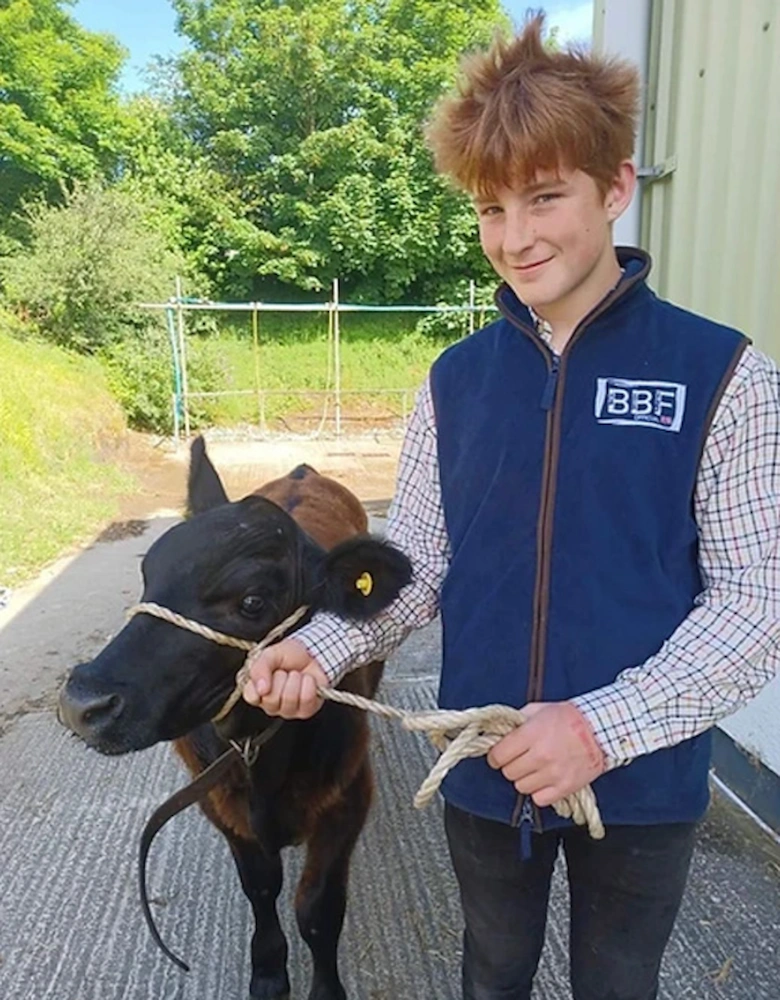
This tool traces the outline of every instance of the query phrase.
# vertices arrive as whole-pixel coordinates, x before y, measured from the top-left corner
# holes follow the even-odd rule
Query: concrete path
[[[125,609],[137,598],[138,559],[171,520],[160,519],[118,527],[31,591],[15,595],[10,607],[0,612],[0,998],[18,1000],[244,1000],[248,991],[249,908],[239,888],[226,845],[197,811],[191,810],[172,821],[154,845],[150,867],[155,913],[165,940],[193,966],[188,976],[178,971],[153,947],[139,909],[135,865],[138,836],[148,815],[186,779],[166,746],[124,758],[106,759],[87,749],[57,726],[52,710],[56,689],[71,664],[93,655],[122,623]],[[380,783],[374,809],[355,856],[347,923],[342,941],[343,976],[351,1000],[457,1000],[461,926],[456,891],[443,840],[439,804],[418,813],[410,802],[435,756],[425,740],[382,720],[373,723],[375,764]],[[726,801],[716,800],[703,829],[681,918],[664,965],[662,1000],[780,1000],[780,850]],[[411,638],[389,664],[381,698],[415,710],[434,705],[439,640],[434,626]],[[534,1000],[568,1000],[565,877],[556,874],[547,942]],[[293,998],[306,997],[309,961],[294,932],[290,903],[299,862],[291,850],[282,907],[292,946]]]

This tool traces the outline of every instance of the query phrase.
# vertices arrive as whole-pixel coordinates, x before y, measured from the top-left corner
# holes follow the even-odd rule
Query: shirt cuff
[[[660,749],[665,745],[659,738],[646,702],[636,687],[618,681],[597,690],[569,699],[576,706],[592,727],[595,736],[605,756],[607,770],[626,765],[637,757]]]
[[[289,636],[300,642],[318,663],[327,677],[330,686],[335,686],[345,674],[359,665],[359,653],[354,649],[349,627],[342,618],[326,613],[319,613],[311,621],[294,632]]]

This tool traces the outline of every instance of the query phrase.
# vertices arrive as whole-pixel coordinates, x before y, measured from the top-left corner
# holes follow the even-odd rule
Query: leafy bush
[[[469,332],[469,317],[467,313],[459,313],[447,312],[445,313],[432,313],[424,315],[417,323],[416,330],[420,335],[435,340],[454,340],[464,336]]]
[[[149,301],[168,300],[180,262],[167,248],[162,235],[146,220],[144,205],[123,191],[92,185],[74,187],[62,205],[35,204],[27,208],[26,219],[30,237],[29,246],[0,262],[7,301],[32,317],[43,335],[58,344],[89,354],[121,339],[125,334],[145,330],[152,321],[148,313],[135,306],[139,296]]]
[[[19,341],[24,341],[34,339],[39,339],[37,336],[37,331],[34,325],[25,321],[19,316],[6,308],[0,303],[0,334],[5,334]]]
[[[471,330],[469,313],[442,312],[427,314],[417,322],[416,330],[420,334],[433,339],[451,341],[467,335]],[[479,310],[473,314],[473,329],[478,329],[490,322],[496,317],[493,300],[496,284],[492,278],[489,283],[476,285],[474,301]],[[462,279],[453,283],[447,301],[436,303],[440,305],[467,304],[469,300],[469,291],[468,282]]]
[[[100,355],[104,365],[109,387],[126,412],[130,426],[136,429],[170,434],[174,427],[172,398],[175,388],[171,346],[167,334],[157,328],[152,328],[107,346]],[[228,369],[224,360],[220,358],[215,343],[190,337],[187,346],[187,365],[188,387],[191,392],[209,392],[228,387],[229,383]],[[196,398],[190,401],[189,410],[193,429],[210,422],[213,404]]]

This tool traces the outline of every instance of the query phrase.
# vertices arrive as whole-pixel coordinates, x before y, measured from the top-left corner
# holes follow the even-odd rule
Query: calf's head
[[[333,611],[345,618],[369,618],[393,600],[412,576],[408,559],[390,545],[369,536],[354,536],[326,553],[279,506],[255,494],[231,504],[200,445],[197,476],[190,475],[189,508],[193,516],[170,529],[153,544],[142,562],[143,602],[153,602],[221,632],[257,642],[301,605]],[[215,716],[234,687],[236,674],[246,654],[144,613],[134,616],[93,661],[75,666],[60,694],[59,715],[65,725],[102,753],[120,754],[183,736]],[[240,702],[234,712],[252,719],[252,731],[259,731],[269,722],[265,714]]]

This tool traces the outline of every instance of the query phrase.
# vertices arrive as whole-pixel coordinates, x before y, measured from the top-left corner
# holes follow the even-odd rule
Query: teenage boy
[[[553,52],[543,46],[539,16],[518,36],[465,59],[459,90],[438,105],[427,133],[439,168],[473,197],[483,250],[503,282],[496,296],[502,318],[441,354],[422,388],[404,445],[387,533],[414,560],[415,580],[386,613],[369,625],[346,625],[323,615],[255,659],[244,697],[271,714],[303,719],[318,710],[317,684],[334,684],[348,669],[391,652],[411,630],[442,614],[444,646],[439,705],[458,709],[497,702],[522,707],[528,720],[482,759],[461,762],[444,783],[446,833],[465,911],[464,1000],[528,1000],[544,937],[551,872],[560,846],[565,852],[571,899],[571,981],[575,1000],[649,1000],[657,996],[659,965],[683,895],[697,822],[708,805],[709,728],[754,696],[777,670],[780,633],[780,579],[777,547],[780,501],[778,370],[739,333],[663,302],[646,286],[651,260],[641,250],[613,248],[611,225],[629,205],[635,186],[633,151],[638,101],[637,72],[623,62],[575,51]],[[557,817],[549,804],[593,782],[607,833],[601,842]]]

